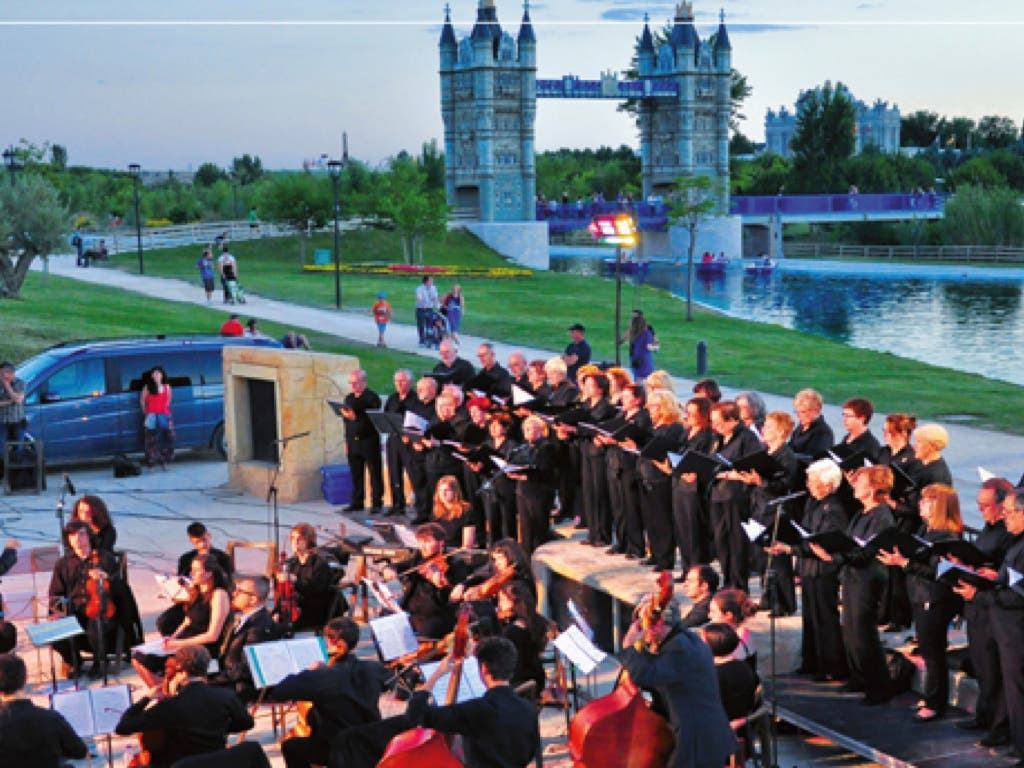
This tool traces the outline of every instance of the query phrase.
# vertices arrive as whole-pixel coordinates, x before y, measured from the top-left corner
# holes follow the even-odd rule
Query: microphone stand
[[[64,538],[65,517],[64,516],[65,496],[67,492],[75,496],[75,490],[67,473],[64,473],[55,515],[58,520],[59,527],[58,536],[58,544],[61,557],[66,553]]]
[[[310,436],[310,430],[271,441],[272,446],[280,445],[281,449],[276,451],[277,461],[270,478],[266,499],[266,503],[272,507],[273,542],[281,551],[278,499],[278,489],[276,483],[283,466],[284,454],[290,441]]]

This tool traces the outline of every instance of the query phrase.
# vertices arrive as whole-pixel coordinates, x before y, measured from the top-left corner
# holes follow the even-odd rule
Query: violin
[[[590,768],[664,768],[674,745],[674,737],[667,721],[653,711],[629,675],[623,672],[615,689],[609,694],[593,701],[581,708],[570,724],[569,747],[574,766]],[[670,572],[664,571],[658,577],[658,592],[641,608],[639,618],[643,627],[648,630],[655,625],[672,597],[672,581]]]
[[[477,587],[477,595],[479,599],[491,599],[497,596],[503,586],[511,581],[516,575],[516,571],[515,566],[511,565],[503,570],[497,572],[491,576]]]
[[[281,621],[287,625],[291,625],[298,621],[300,614],[298,603],[298,597],[294,583],[294,575],[290,573],[286,553],[281,553],[279,567],[276,573],[274,603]]]
[[[110,620],[115,616],[115,605],[110,599],[109,577],[102,569],[100,562],[100,552],[94,548],[89,556],[90,574],[86,582],[86,590],[88,597],[86,608],[86,614],[88,618]]]
[[[417,727],[393,737],[376,768],[422,768],[426,766],[433,768],[462,768],[463,763],[454,756],[451,744],[445,736],[432,729]],[[469,638],[470,608],[464,604],[460,609],[456,627],[453,634],[452,649],[450,656],[454,663],[451,672],[445,704],[450,705],[456,702],[461,679],[462,667],[467,651]],[[437,681],[435,676],[427,687],[429,689]]]

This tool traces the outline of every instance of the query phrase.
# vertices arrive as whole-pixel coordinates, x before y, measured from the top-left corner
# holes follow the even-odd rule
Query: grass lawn
[[[681,376],[695,376],[695,344],[702,339],[709,345],[709,374],[727,385],[786,395],[806,386],[820,390],[828,401],[837,403],[854,396],[869,397],[880,411],[912,411],[920,418],[941,418],[948,415],[970,416],[973,424],[1024,434],[1024,387],[912,361],[889,354],[858,349],[811,334],[730,318],[697,309],[694,323],[685,321],[685,304],[666,292],[644,287],[634,293],[631,287],[624,291],[625,316],[634,303],[643,309],[662,342],[655,364]],[[555,350],[568,343],[567,326],[577,321],[585,324],[597,359],[614,359],[614,282],[606,279],[539,272],[532,277],[512,279],[460,278],[468,307],[462,330],[471,334]],[[297,239],[269,239],[235,244],[241,280],[248,291],[301,304],[324,307],[333,305],[334,283],[331,273],[302,273]],[[378,291],[387,290],[398,322],[414,322],[413,297],[417,277],[342,275],[344,308],[369,311]],[[507,262],[466,233],[455,232],[442,239],[427,240],[424,249],[426,263],[501,266]],[[393,232],[348,232],[342,239],[343,261],[401,261],[401,246]],[[146,274],[183,278],[195,282],[200,291],[195,264],[201,249],[190,247],[147,252]],[[306,250],[310,259],[313,247],[332,247],[332,234],[316,236]],[[134,258],[129,253],[115,260],[115,266],[134,271]],[[437,279],[442,295],[455,280],[442,277]]]
[[[42,275],[32,272],[22,290],[20,299],[0,301],[0,358],[19,362],[54,344],[65,341],[156,334],[192,334],[207,335],[219,328],[226,318],[223,313],[209,309],[143,297],[117,289],[89,285],[70,279],[49,276],[44,286]],[[307,335],[315,351],[352,355],[358,358],[378,390],[389,391],[393,371],[399,367],[409,367],[417,373],[423,370],[424,360],[419,356],[346,341],[308,329],[297,329]],[[294,327],[260,320],[260,329],[278,339]]]

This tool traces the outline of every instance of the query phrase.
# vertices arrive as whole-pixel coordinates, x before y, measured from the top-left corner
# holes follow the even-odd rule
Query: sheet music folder
[[[29,624],[24,627],[34,646],[41,647],[55,642],[85,634],[74,615],[38,624]]]
[[[375,428],[380,435],[402,435],[404,423],[404,417],[402,414],[375,410],[369,410],[366,413]]]

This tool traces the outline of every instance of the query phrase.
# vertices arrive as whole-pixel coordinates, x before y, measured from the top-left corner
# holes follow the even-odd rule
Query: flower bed
[[[531,270],[513,267],[496,267],[446,266],[368,263],[360,264],[341,264],[339,271],[343,273],[377,275],[433,275],[478,278],[509,278],[528,277],[534,275]],[[316,272],[334,272],[334,265],[318,265],[308,264],[303,266],[303,271]]]

